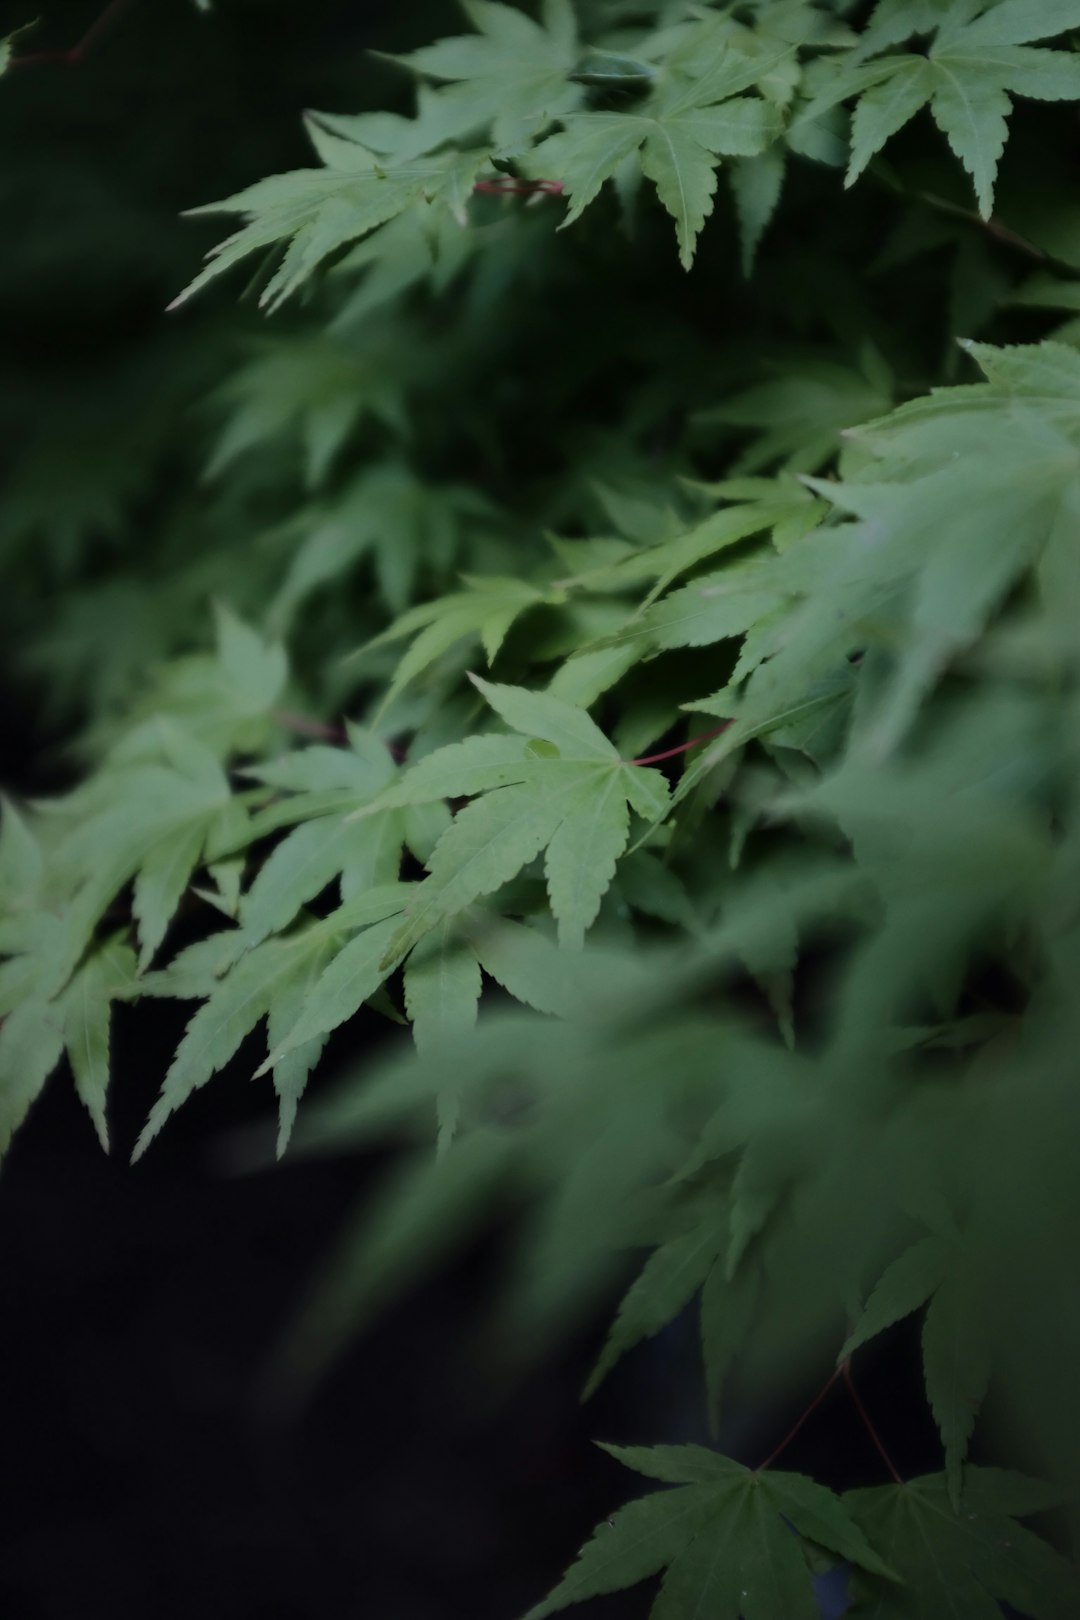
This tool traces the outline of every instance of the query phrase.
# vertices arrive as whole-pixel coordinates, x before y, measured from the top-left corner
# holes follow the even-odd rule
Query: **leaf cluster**
[[[37,604],[59,598],[25,650],[54,699],[82,712],[80,780],[68,793],[4,808],[0,848],[0,1145],[5,1150],[52,1072],[64,1063],[104,1142],[112,1006],[158,996],[194,1005],[135,1152],[226,1065],[245,1063],[277,1093],[279,1151],[339,1152],[390,1137],[403,1149],[380,1202],[356,1217],[280,1354],[280,1375],[302,1383],[423,1267],[509,1204],[517,1236],[493,1331],[541,1351],[632,1270],[586,1394],[689,1305],[699,1312],[707,1417],[723,1441],[731,1380],[753,1396],[851,1358],[917,1312],[927,1401],[941,1436],[941,1473],[834,1495],[815,1481],[700,1447],[608,1448],[665,1487],[615,1512],[534,1616],[659,1575],[657,1619],[810,1620],[816,1566],[849,1563],[856,1611],[897,1620],[1077,1613],[1074,1571],[1018,1519],[1044,1512],[1076,1486],[1075,1136],[1080,850],[1080,565],[1080,223],[1065,151],[1079,98],[1072,0],[883,0],[869,11],[834,0],[754,0],[748,6],[468,0],[467,31],[391,58],[416,95],[410,109],[310,113],[305,125],[318,165],[264,178],[199,212],[239,218],[177,306],[253,256],[266,326],[224,313],[230,357],[175,386],[200,402],[182,430],[148,419],[146,459],[42,448],[5,497],[6,556]],[[330,1039],[366,1006],[410,1030],[300,1109]],[[177,500],[146,509],[142,470],[176,466]],[[84,560],[108,535],[116,564],[89,579]]]

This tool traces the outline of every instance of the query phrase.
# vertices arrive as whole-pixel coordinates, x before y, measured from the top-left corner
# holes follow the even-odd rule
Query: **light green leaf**
[[[389,943],[386,961],[403,954],[439,921],[456,914],[512,879],[548,842],[562,819],[564,801],[577,785],[577,778],[569,777],[560,792],[538,793],[533,782],[502,788],[476,799],[461,810],[436,846],[429,863],[429,875],[416,894],[401,927]]]
[[[491,978],[517,1000],[541,1012],[559,1016],[568,1014],[580,1001],[579,964],[536,928],[510,920],[480,913],[466,921],[469,937],[480,965]]]
[[[568,79],[576,60],[576,44],[564,6],[545,14],[542,27],[520,10],[488,0],[463,0],[464,8],[477,33],[438,41],[397,60],[432,78],[459,82],[477,121],[490,122],[496,147],[515,148],[558,116],[572,110],[580,100],[580,89]]]
[[[6,1153],[14,1133],[23,1122],[30,1108],[63,1054],[64,1042],[62,1014],[56,1004],[38,1000],[24,1000],[4,1020],[0,1030],[0,1158]]]
[[[352,885],[353,894],[397,878],[402,838],[400,820],[391,812],[357,822],[350,819],[319,817],[298,825],[271,852],[241,903],[240,921],[253,945],[286,927],[301,909],[337,877],[347,872],[356,872],[360,880]]]
[[[560,945],[577,950],[583,945],[585,932],[594,921],[629,837],[629,815],[621,780],[622,772],[600,771],[582,783],[563,805],[563,818],[546,846],[545,869],[552,912],[558,922]]]
[[[280,1063],[287,1054],[330,1032],[349,1019],[383,982],[392,968],[382,962],[400,925],[393,916],[360,932],[336,954],[306,994],[298,1019],[282,1037],[256,1073],[260,1074]]]
[[[719,155],[741,158],[762,154],[780,134],[779,116],[769,101],[738,93],[766,79],[778,57],[747,57],[729,49],[721,52],[715,72],[704,63],[696,78],[675,77],[653,92],[638,110],[618,113],[588,112],[565,118],[565,129],[542,142],[529,157],[532,168],[560,179],[571,198],[565,224],[572,223],[635,152],[640,152],[641,171],[654,182],[660,200],[675,221],[681,261],[688,270],[701,228],[712,209],[716,185],[715,171]]]
[[[980,213],[986,218],[991,214],[996,170],[1007,139],[1007,121],[1011,106],[1009,97],[997,83],[973,78],[938,64],[939,72],[931,103],[933,117],[955,153],[972,177]]]
[[[109,1080],[111,1000],[130,989],[135,980],[136,963],[133,951],[114,941],[91,956],[79,970],[65,991],[60,1003],[63,1023],[63,1039],[78,1095],[89,1113],[102,1147],[107,1152],[109,1147],[105,1108]]]
[[[227,608],[219,604],[216,609],[218,645],[218,653],[223,673],[238,708],[244,713],[265,714],[281,695],[287,673],[287,661],[282,647],[265,642]]]
[[[472,796],[478,793],[525,780],[533,774],[533,761],[526,756],[525,746],[520,736],[480,735],[435,750],[404,770],[396,782],[371,803],[355,811],[351,820],[379,814],[390,808],[420,805],[447,798]]]
[[[455,937],[448,924],[443,924],[421,942],[409,957],[404,974],[405,1003],[419,1051],[435,1051],[446,1038],[468,1030],[475,1024],[481,988],[481,970],[469,942]]]
[[[753,270],[761,240],[778,207],[786,169],[785,155],[782,147],[776,144],[759,155],[735,159],[726,166],[733,193],[739,229],[741,266],[744,276],[749,278]]]
[[[871,159],[892,135],[909,122],[934,93],[935,81],[933,70],[924,58],[914,57],[899,60],[889,78],[867,90],[860,99],[852,121],[850,161],[844,186],[852,185]]]
[[[207,829],[205,823],[197,822],[193,825],[179,825],[172,834],[163,836],[149,852],[136,877],[131,913],[137,922],[140,945],[139,969],[147,966],[163,939],[169,923],[189,886],[192,875],[200,860],[206,839]]]
[[[618,754],[614,747],[585,711],[549,694],[529,691],[524,688],[492,684],[474,674],[469,678],[503,720],[515,730],[529,737],[540,737],[552,743],[566,760],[618,760]]]
[[[318,926],[288,940],[268,940],[244,956],[223,977],[190,1022],[134,1150],[133,1161],[141,1157],[166,1120],[195,1090],[201,1087],[236,1054],[244,1040],[298,975],[303,980],[310,955],[323,945]]]
[[[308,953],[300,970],[279,987],[268,1008],[267,1023],[267,1045],[272,1052],[280,1048],[301,1017],[316,982],[333,954],[334,942],[329,936],[315,949]],[[276,1151],[279,1160],[287,1148],[295,1122],[298,1105],[310,1075],[321,1055],[326,1037],[320,1034],[292,1048],[273,1065],[273,1082],[279,1105],[279,1120]]]

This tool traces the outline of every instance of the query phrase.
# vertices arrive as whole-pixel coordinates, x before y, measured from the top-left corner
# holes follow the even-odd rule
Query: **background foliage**
[[[69,740],[66,792],[4,808],[0,1098],[5,1144],[59,1064],[106,1142],[110,1007],[148,997],[196,1004],[134,1152],[245,1046],[279,1098],[278,1153],[399,1140],[406,1146],[375,1210],[366,1203],[274,1363],[270,1397],[292,1398],[365,1318],[499,1206],[515,1232],[490,1332],[511,1366],[548,1353],[635,1250],[641,1259],[589,1388],[698,1296],[708,1410],[719,1423],[730,1371],[761,1401],[833,1363],[880,1453],[882,1483],[838,1497],[807,1477],[702,1447],[615,1448],[619,1460],[665,1485],[606,1520],[537,1614],[663,1573],[653,1615],[729,1614],[755,1620],[815,1614],[814,1571],[850,1565],[854,1612],[893,1616],[1076,1613],[1068,1544],[1077,1452],[1074,1109],[1080,360],[1074,328],[1080,225],[1073,193],[1080,9],[1068,0],[884,0],[875,8],[784,0],[729,6],[549,1],[537,12],[470,0],[462,32],[423,32],[362,78],[325,79],[300,145],[252,151],[275,80],[255,60],[175,132],[177,157],[96,169],[73,310],[70,261],[41,222],[86,180],[24,33],[12,42],[2,89],[22,152],[5,179],[14,246],[3,267],[10,472],[3,508],[6,636],[34,696]],[[942,1471],[903,1482],[855,1388],[861,1347],[915,1313]],[[367,1006],[400,1030],[381,1060],[296,1112],[327,1043]],[[139,228],[140,187],[197,212],[173,237]],[[186,194],[195,141],[212,142],[220,203]],[[177,37],[275,25],[225,5]],[[115,103],[108,138],[128,146],[141,108]]]

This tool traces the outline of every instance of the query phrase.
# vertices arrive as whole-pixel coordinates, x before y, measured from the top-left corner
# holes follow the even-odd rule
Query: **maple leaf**
[[[135,955],[116,937],[88,955],[58,998],[50,999],[47,989],[20,996],[0,1028],[0,1156],[5,1152],[14,1133],[62,1057],[67,1054],[77,1093],[89,1113],[102,1148],[109,1149],[105,1107],[109,1078],[109,1031],[111,1003],[129,992],[135,977]]]
[[[188,1026],[134,1150],[134,1159],[140,1158],[169,1116],[237,1053],[243,1040],[267,1017],[270,1022],[272,1050],[259,1072],[274,1068],[281,1101],[280,1151],[284,1150],[300,1090],[318,1054],[320,1039],[348,1018],[380,987],[387,973],[377,966],[409,892],[408,885],[388,884],[370,890],[361,898],[283,938],[269,938],[249,949],[242,928],[202,943],[194,963],[186,953],[145,988],[152,994],[206,998]]]
[[[175,310],[215,278],[257,250],[288,244],[283,260],[260,293],[260,305],[273,310],[295,292],[327,258],[419,203],[438,201],[460,215],[476,174],[488,155],[484,152],[450,153],[427,161],[384,165],[375,154],[354,141],[339,139],[320,143],[328,165],[319,169],[301,169],[267,178],[227,198],[189,211],[192,216],[230,213],[245,216],[245,225],[210,251],[208,264],[168,307]]]
[[[214,853],[215,840],[234,831],[230,783],[214,755],[179,728],[161,722],[152,732],[144,731],[130,741],[132,753],[118,752],[110,769],[93,784],[92,791],[77,793],[59,807],[73,824],[56,842],[53,858],[57,874],[66,875],[74,894],[68,947],[72,967],[112,898],[134,878],[132,909],[140,945],[140,966],[146,966],[163,940],[168,924],[205,853]]]
[[[395,671],[382,702],[380,713],[407,687],[453,647],[479,640],[490,664],[494,660],[508,632],[524,612],[562,593],[549,593],[527,581],[487,576],[467,579],[470,589],[440,597],[412,608],[352,656],[358,657],[408,636],[414,638]]]
[[[667,786],[658,772],[627,764],[584,711],[549,695],[489,683],[474,675],[470,678],[499,715],[520,734],[517,738],[483,737],[433,753],[370,808],[449,797],[473,797],[440,838],[428,861],[428,872],[389,951],[404,952],[434,926],[507,882],[545,848],[549,900],[563,944],[579,946],[596,914],[629,837],[629,808],[649,817],[660,813],[667,800]]]
[[[367,417],[400,432],[405,424],[404,392],[409,378],[398,367],[388,368],[385,360],[390,346],[397,353],[400,337],[385,330],[347,342],[320,335],[250,341],[251,358],[235,370],[217,396],[216,405],[227,412],[227,420],[207,467],[207,477],[218,478],[240,457],[294,434],[300,442],[308,487],[322,484],[351,433]]]
[[[1047,603],[1071,598],[1071,509],[1076,498],[1074,447],[1080,428],[1080,362],[1074,350],[1054,343],[1008,350],[968,344],[989,380],[963,389],[941,390],[855,432],[869,457],[857,475],[845,481],[807,479],[815,491],[861,521],[814,531],[785,550],[783,557],[743,566],[743,576],[691,585],[658,603],[654,612],[680,620],[667,634],[705,634],[711,623],[723,624],[722,602],[713,612],[701,591],[733,592],[731,623],[738,626],[739,591],[785,596],[786,604],[745,623],[745,639],[729,687],[698,707],[736,721],[689,769],[677,791],[683,798],[719,759],[784,715],[795,716],[843,696],[848,658],[881,638],[901,648],[860,731],[861,770],[895,750],[927,696],[952,660],[977,638],[1016,581],[1030,574]]]
[[[748,279],[752,273],[762,238],[779,205],[786,171],[786,155],[781,146],[775,145],[756,155],[736,158],[727,163],[726,170],[734,201],[739,229],[742,271]]]
[[[851,1491],[842,1498],[852,1517],[900,1577],[903,1585],[885,1585],[860,1570],[856,1576],[856,1612],[870,1620],[907,1620],[913,1615],[932,1617],[955,1615],[976,1620],[999,1620],[1003,1601],[1031,1620],[1071,1620],[1080,1605],[1080,1588],[1074,1568],[1045,1542],[1015,1520],[1056,1505],[1058,1494],[1043,1484],[999,1468],[968,1467],[960,1503],[953,1504],[944,1475],[929,1475],[901,1484]]]
[[[1012,94],[1050,101],[1080,99],[1080,60],[1069,51],[1034,48],[1032,42],[1054,37],[1080,24],[1080,7],[1072,0],[1044,4],[1037,0],[1002,0],[986,9],[958,0],[948,4],[901,4],[884,0],[869,23],[855,60],[844,70],[828,72],[826,89],[811,101],[803,116],[811,118],[828,105],[858,95],[851,131],[851,156],[845,184],[851,185],[885,143],[925,105],[972,179],[981,215],[990,217],[998,164],[1006,142]],[[925,55],[912,53],[865,60],[914,34],[935,35]]]
[[[886,1327],[928,1304],[923,1331],[923,1357],[927,1394],[945,1446],[947,1483],[951,1502],[958,1505],[962,1492],[961,1469],[977,1412],[989,1381],[990,1370],[984,1348],[985,1309],[980,1311],[974,1271],[957,1236],[931,1234],[915,1243],[888,1267],[875,1286],[841,1354],[841,1360]]]
[[[162,736],[189,738],[193,746],[211,752],[219,762],[234,753],[257,753],[265,749],[277,730],[270,717],[287,680],[288,664],[283,648],[248,625],[221,602],[215,604],[216,647],[213,652],[189,654],[151,672],[127,711],[125,729],[108,733],[109,751],[105,767],[117,762],[160,758],[164,745]]]
[[[538,1620],[585,1598],[624,1588],[665,1571],[651,1614],[657,1620],[705,1612],[719,1620],[814,1620],[818,1613],[809,1568],[798,1536],[889,1581],[894,1576],[835,1495],[801,1475],[776,1472],[754,1472],[715,1452],[694,1445],[642,1448],[606,1445],[602,1448],[628,1467],[676,1486],[630,1502],[598,1527],[565,1577],[548,1598],[530,1610],[526,1620]]]
[[[477,33],[444,39],[395,60],[431,78],[454,83],[455,91],[441,99],[452,109],[468,107],[471,122],[490,124],[496,148],[513,152],[551,120],[575,108],[583,97],[580,87],[569,78],[577,59],[576,25],[569,0],[545,0],[540,24],[515,8],[488,0],[462,0],[462,7]]]
[[[748,56],[724,44],[717,61],[694,78],[676,75],[652,92],[638,111],[622,113],[582,112],[564,120],[564,130],[543,140],[529,158],[534,171],[552,174],[563,182],[571,201],[563,227],[574,222],[625,162],[638,153],[641,170],[654,184],[661,202],[675,221],[682,265],[689,270],[700,231],[713,206],[719,157],[751,157],[764,152],[780,133],[779,113],[767,100],[740,93],[761,81],[778,57]]]
[[[694,1296],[709,1277],[718,1256],[727,1249],[729,1239],[727,1199],[705,1197],[690,1228],[657,1245],[622,1300],[602,1352],[585,1386],[585,1397],[592,1394],[618,1359],[638,1342],[659,1332]]]
[[[891,404],[893,379],[882,357],[868,345],[858,366],[841,365],[834,360],[794,354],[773,361],[768,368],[777,374],[774,379],[757,383],[697,417],[703,429],[722,425],[758,431],[752,443],[733,460],[732,475],[752,474],[779,462],[792,473],[813,473],[836,454],[843,431],[881,416]]]
[[[409,830],[404,812],[393,808],[359,822],[347,815],[357,804],[373,798],[396,776],[396,767],[386,748],[370,735],[350,727],[351,748],[310,747],[248,771],[255,779],[296,794],[275,808],[275,819],[284,816],[296,823],[271,852],[239,904],[239,919],[250,946],[286,928],[299,911],[336,879],[340,879],[342,904],[361,897],[370,889],[396,881]]]
[[[460,550],[466,520],[491,517],[494,509],[474,490],[462,485],[439,485],[418,478],[405,464],[387,460],[365,470],[331,499],[307,510],[278,534],[286,541],[298,541],[269,614],[274,625],[288,624],[311,593],[348,576],[359,560],[370,554],[381,597],[393,613],[402,614],[412,596],[421,564],[447,566]]]

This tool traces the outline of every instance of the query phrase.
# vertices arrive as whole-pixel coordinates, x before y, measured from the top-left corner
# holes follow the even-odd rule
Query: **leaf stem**
[[[726,720],[718,725],[676,747],[649,755],[638,757],[625,762],[637,766],[643,766],[658,763],[677,756],[702,743],[710,740],[725,730],[733,722]]]
[[[809,1418],[843,1374],[845,1368],[841,1366],[834,1369],[829,1378],[813,1398],[784,1437],[763,1462],[758,1465],[754,1472],[762,1472],[770,1467],[789,1445]]]
[[[904,1480],[895,1466],[878,1433],[854,1384],[850,1366],[850,1359],[846,1359],[837,1370],[842,1373],[850,1397],[867,1433],[894,1480],[899,1485],[904,1484]]]

